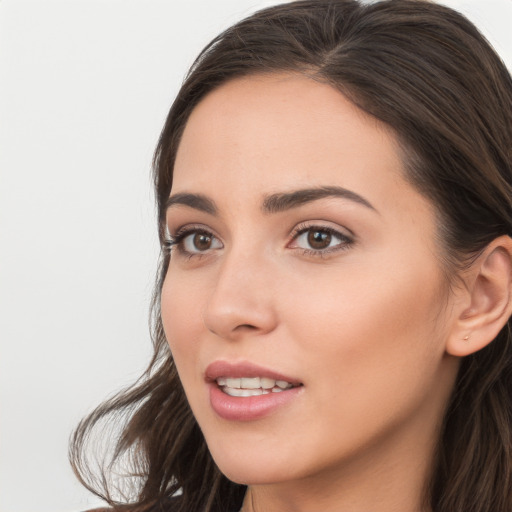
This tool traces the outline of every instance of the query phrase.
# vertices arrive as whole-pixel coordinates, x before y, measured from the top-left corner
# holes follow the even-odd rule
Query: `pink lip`
[[[205,379],[209,389],[210,404],[215,413],[222,418],[231,421],[252,421],[265,417],[287,404],[300,394],[304,389],[300,382],[296,379],[248,362],[236,363],[229,363],[225,361],[216,361],[208,366],[205,373]],[[236,378],[241,377],[265,377],[277,380],[282,380],[292,383],[295,387],[280,392],[248,397],[235,397],[228,395],[221,390],[215,380],[220,377]]]

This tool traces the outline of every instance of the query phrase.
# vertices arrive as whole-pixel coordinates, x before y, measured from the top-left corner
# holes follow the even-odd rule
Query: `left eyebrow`
[[[378,213],[375,207],[366,199],[354,192],[344,188],[335,186],[325,186],[316,188],[308,188],[286,193],[277,193],[266,197],[263,202],[262,209],[265,213],[276,213],[295,208],[314,201],[325,198],[332,197],[347,199],[362,205]]]

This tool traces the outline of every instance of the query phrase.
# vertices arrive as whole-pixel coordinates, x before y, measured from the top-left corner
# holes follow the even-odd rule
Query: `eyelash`
[[[184,228],[179,229],[175,235],[167,233],[167,237],[164,241],[163,246],[166,252],[170,253],[174,250],[177,250],[181,255],[185,256],[189,259],[193,257],[198,257],[200,258],[205,256],[207,251],[203,253],[200,252],[194,253],[185,250],[183,244],[185,239],[192,234],[203,234],[214,239],[218,238],[210,231],[202,227],[196,226],[189,226]]]
[[[340,251],[347,250],[354,242],[353,238],[331,227],[312,224],[307,224],[303,223],[296,226],[292,232],[290,240],[287,245],[294,242],[302,235],[308,232],[319,232],[328,234],[340,240],[340,242],[333,247],[321,249],[292,248],[299,250],[304,255],[309,256],[320,257]],[[209,250],[202,252],[191,252],[184,249],[184,241],[189,235],[202,234],[209,237],[214,241],[219,239],[210,231],[202,227],[196,226],[189,226],[179,230],[175,235],[168,234],[163,244],[164,250],[169,253],[176,249],[181,255],[188,257],[188,259],[205,257],[208,254]]]
[[[353,238],[331,227],[313,224],[304,223],[299,225],[293,230],[290,243],[296,241],[302,235],[309,232],[317,232],[326,233],[340,240],[340,242],[332,247],[330,247],[323,249],[312,249],[298,248],[304,255],[309,256],[319,257],[323,258],[327,255],[337,252],[347,250],[355,243]]]

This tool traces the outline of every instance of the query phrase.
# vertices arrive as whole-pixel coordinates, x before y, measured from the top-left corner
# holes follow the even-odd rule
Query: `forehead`
[[[360,110],[338,91],[329,85],[301,75],[283,74],[252,76],[230,81],[212,92],[194,109],[185,128],[176,159],[172,193],[195,191],[223,196],[223,190],[226,200],[233,200],[233,192],[239,197],[274,193],[302,187],[337,185],[365,195],[372,204],[395,199],[399,187],[413,189],[403,178],[403,165],[399,148],[392,130]]]

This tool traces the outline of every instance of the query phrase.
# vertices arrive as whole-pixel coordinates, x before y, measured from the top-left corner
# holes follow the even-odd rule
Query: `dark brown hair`
[[[170,111],[157,147],[154,163],[160,239],[163,244],[165,204],[171,190],[174,161],[182,132],[193,108],[213,89],[233,78],[251,74],[287,71],[304,74],[332,85],[363,110],[391,127],[402,147],[408,180],[436,206],[447,274],[454,274],[498,235],[512,235],[512,79],[503,63],[480,33],[465,17],[446,7],[424,0],[388,0],[364,5],[354,0],[308,0],[283,4],[260,11],[225,31],[205,48],[192,67]],[[179,512],[224,511],[239,508],[245,488],[226,479],[214,464],[200,430],[188,406],[164,334],[160,317],[159,295],[170,257],[163,253],[153,306],[154,356],[144,376],[134,386],[105,403],[81,423],[72,438],[71,455],[74,468],[84,484],[113,505],[121,502],[112,490],[117,482],[133,482],[133,494],[120,509],[146,511],[182,490]],[[488,347],[463,360],[440,436],[431,481],[426,483],[426,503],[436,512],[512,512],[512,346],[508,324]],[[120,429],[112,451],[101,447],[99,457],[94,460],[89,450],[93,427]]]

